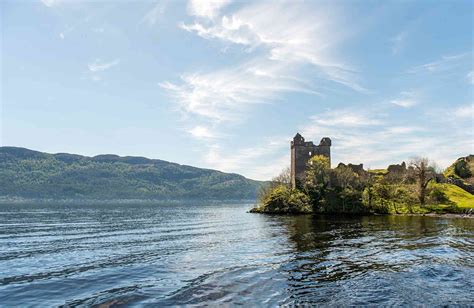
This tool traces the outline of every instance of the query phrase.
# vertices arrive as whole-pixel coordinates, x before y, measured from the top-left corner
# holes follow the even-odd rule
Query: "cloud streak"
[[[201,1],[190,1],[188,5],[189,14],[200,17],[190,24],[180,24],[181,28],[207,40],[215,40],[231,46],[241,46],[248,55],[249,60],[227,67],[204,73],[186,73],[181,76],[179,82],[166,81],[159,84],[177,101],[180,111],[216,122],[242,119],[242,111],[246,110],[253,104],[275,102],[283,92],[300,92],[321,95],[321,89],[336,85],[346,87],[361,92],[368,91],[356,81],[358,75],[352,68],[332,58],[333,46],[338,37],[334,22],[335,18],[330,10],[310,11],[303,3],[270,3],[246,4],[241,8],[225,15],[220,15],[220,10],[227,5],[228,1],[213,1],[209,3]],[[313,72],[310,76],[306,73],[310,66]]]
[[[416,96],[415,93],[407,91],[402,91],[400,94],[399,98],[391,100],[390,103],[397,106],[404,108],[410,108],[418,104],[418,100],[416,100]]]
[[[183,112],[201,117],[215,122],[232,121],[238,121],[242,116],[244,111],[254,104],[259,104],[278,99],[278,93],[294,91],[318,94],[316,90],[311,89],[306,82],[289,75],[286,67],[272,63],[252,61],[234,68],[224,69],[207,74],[188,74],[181,76],[181,84],[166,82],[160,83],[160,86],[173,96]]]
[[[406,160],[415,155],[427,156],[445,167],[458,157],[468,154],[466,151],[472,150],[473,131],[468,129],[460,130],[456,127],[457,123],[452,121],[445,121],[444,117],[434,117],[427,115],[420,114],[420,125],[410,125],[391,120],[389,114],[383,112],[383,109],[376,111],[369,108],[366,112],[350,109],[336,110],[310,117],[310,124],[301,128],[303,135],[308,138],[328,136],[332,138],[333,142],[332,152],[334,165],[339,162],[364,163],[366,168],[384,168],[398,160]],[[463,119],[472,119],[472,105],[456,109],[456,114],[462,115]],[[349,120],[343,122],[339,121],[338,114]],[[436,111],[437,116],[443,111]],[[456,145],[454,150],[452,144]]]
[[[193,136],[198,139],[214,139],[218,137],[218,135],[208,127],[199,125],[197,126],[196,126],[191,129],[187,130],[187,132]]]
[[[88,70],[92,72],[100,72],[105,71],[119,64],[120,63],[120,59],[116,59],[112,61],[108,62],[103,62],[98,59],[94,61],[94,62],[87,65],[88,66]]]
[[[155,25],[163,15],[166,9],[168,2],[164,0],[163,1],[159,1],[154,5],[152,9],[145,14],[141,21],[143,23],[145,23],[151,26]]]
[[[199,0],[189,0],[187,9],[189,15],[191,15],[203,17],[212,18],[216,17],[221,9],[230,3],[230,0],[205,0],[207,1]]]
[[[55,6],[59,4],[60,2],[60,0],[41,0],[41,3],[47,7],[51,7],[50,8]]]
[[[431,73],[440,72],[452,69],[459,66],[467,57],[470,53],[463,53],[459,54],[446,56],[447,55],[443,56],[438,60],[430,62],[410,68],[407,72],[413,74],[426,72]]]

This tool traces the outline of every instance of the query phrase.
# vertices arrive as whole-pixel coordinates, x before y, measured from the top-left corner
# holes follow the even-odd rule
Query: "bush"
[[[440,186],[436,185],[432,185],[430,188],[429,197],[428,195],[429,203],[439,204],[442,203],[449,203],[450,201],[446,194]]]
[[[283,214],[303,214],[312,212],[312,208],[310,204],[310,200],[308,196],[304,193],[298,190],[294,189],[290,189],[286,186],[280,185],[268,191],[266,195],[261,197],[260,205],[256,208],[251,211],[254,212],[268,213]]]
[[[457,176],[458,175],[460,177],[464,179],[469,177],[472,176],[469,166],[466,160],[462,159],[460,159],[455,163],[455,167],[454,170]]]

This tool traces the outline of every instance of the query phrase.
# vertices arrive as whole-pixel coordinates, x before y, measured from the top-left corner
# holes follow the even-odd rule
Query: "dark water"
[[[251,205],[128,205],[48,206],[42,205],[0,206],[0,306],[110,305],[162,306],[179,305],[235,304],[269,306],[285,304],[356,305],[474,305],[474,220],[465,218],[401,217],[326,218],[305,216],[295,217],[274,217],[245,213]]]

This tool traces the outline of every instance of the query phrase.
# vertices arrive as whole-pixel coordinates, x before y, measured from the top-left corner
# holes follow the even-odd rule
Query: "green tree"
[[[346,210],[346,204],[349,200],[353,205],[361,198],[361,192],[359,188],[360,184],[359,177],[350,167],[343,165],[336,167],[332,172],[332,184],[337,188],[338,194],[342,202],[342,211],[345,212]]]
[[[377,177],[376,175],[371,172],[370,173],[370,169],[369,172],[365,173],[361,180],[364,187],[363,190],[363,203],[369,208],[371,208],[373,204],[374,194],[374,184],[376,183]]]
[[[312,212],[312,208],[310,204],[310,200],[308,196],[304,193],[296,189],[292,189],[287,187],[283,185],[279,185],[270,190],[261,201],[260,205],[255,209],[251,210],[254,212],[288,214],[303,214]]]
[[[472,176],[471,170],[470,170],[468,162],[467,163],[466,159],[461,159],[456,162],[454,167],[455,169],[455,174],[462,178],[468,178]]]
[[[322,199],[325,195],[327,191],[330,184],[330,171],[331,173],[329,158],[322,156],[314,156],[308,161],[307,172],[306,170],[304,185],[303,184],[304,189],[311,199],[314,204],[318,204]]]
[[[266,199],[274,190],[280,186],[282,186],[289,189],[291,188],[291,181],[290,168],[287,167],[280,172],[280,174],[275,177],[268,183],[264,185],[261,185],[257,193],[257,200],[259,204],[264,204]]]

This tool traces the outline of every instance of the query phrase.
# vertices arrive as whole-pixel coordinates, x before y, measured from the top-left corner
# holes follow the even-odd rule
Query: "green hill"
[[[450,177],[459,178],[464,180],[474,185],[474,155],[470,155],[468,156],[459,158],[450,166],[445,170],[444,174],[446,177]]]
[[[237,174],[230,174],[214,170],[192,167],[155,159],[149,159],[142,157],[122,157],[115,155],[100,155],[93,157],[62,153],[58,154],[49,154],[16,147],[0,147],[0,198],[7,198],[78,199],[150,199],[171,200],[188,199],[211,200],[232,200],[255,199],[256,193],[262,182],[251,180]]]

